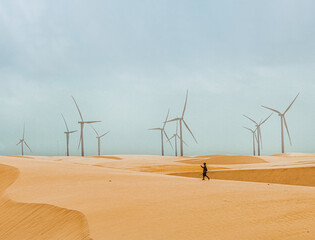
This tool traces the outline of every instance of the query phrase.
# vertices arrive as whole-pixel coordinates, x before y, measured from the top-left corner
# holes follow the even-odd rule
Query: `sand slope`
[[[258,157],[247,156],[233,155],[211,155],[209,156],[204,156],[194,157],[187,160],[181,160],[181,162],[186,163],[197,164],[201,164],[205,162],[209,165],[214,164],[214,165],[219,164],[217,165],[230,164],[248,164],[259,163],[263,163],[267,162]]]
[[[308,186],[315,186],[315,167],[301,167],[297,168],[286,168],[266,169],[244,170],[239,170],[217,171],[210,171],[208,175],[210,178],[217,179],[233,180],[242,181],[260,182],[269,183],[286,184]],[[181,173],[173,173],[169,175],[183,176],[188,177],[201,178],[201,172],[183,172]]]
[[[264,239],[315,239],[315,224],[314,220],[315,206],[315,192],[313,187],[233,181],[221,180],[201,181],[200,179],[165,175],[163,172],[138,172],[139,168],[152,165],[172,165],[171,169],[177,171],[191,165],[176,161],[186,159],[152,156],[119,156],[121,160],[107,158],[53,157],[35,157],[31,159],[8,157],[0,157],[0,163],[17,168],[20,173],[16,181],[9,187],[10,182],[6,182],[5,196],[15,201],[26,203],[31,205],[40,203],[41,207],[48,205],[67,210],[72,209],[86,217],[90,231],[90,237],[95,240],[112,239],[144,240],[181,239],[217,239],[221,240],[240,239],[245,240]],[[265,163],[230,165],[224,165],[232,169],[248,165],[252,168],[261,166],[267,168],[274,162],[264,159]],[[58,226],[60,233],[66,233],[60,239],[78,239],[77,236],[70,236],[62,226]],[[76,223],[77,217],[70,217],[75,222],[69,223],[71,229],[82,229]],[[50,216],[59,214],[64,215],[63,211],[53,210],[53,213],[45,210]],[[48,231],[53,225],[53,219],[51,224],[41,225]],[[5,216],[0,215],[0,221],[5,222]],[[34,213],[28,216],[34,217]]]
[[[21,239],[49,239],[53,240],[60,239],[72,239],[89,240],[89,231],[86,219],[84,215],[78,211],[70,210],[46,204],[24,203],[20,203],[12,201],[3,196],[3,192],[18,178],[18,169],[4,165],[0,165],[0,239],[14,240]]]

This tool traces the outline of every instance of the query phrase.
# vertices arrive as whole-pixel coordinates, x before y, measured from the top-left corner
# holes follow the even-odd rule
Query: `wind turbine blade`
[[[80,138],[78,146],[78,150],[79,149],[81,144],[82,138],[82,132],[81,130]]]
[[[20,140],[16,145],[22,144],[21,143],[22,141]]]
[[[274,113],[271,113],[266,119],[259,124],[260,125],[261,125],[267,121],[272,115]]]
[[[110,132],[109,130],[108,132],[107,132],[100,136],[100,138],[101,138]]]
[[[23,132],[23,140],[25,136],[25,123],[24,121]]]
[[[25,140],[24,142],[25,144],[31,152],[32,152],[32,151],[26,142]]]
[[[262,140],[262,136],[260,128],[259,129],[259,135],[261,148],[263,148]]]
[[[283,114],[285,114],[291,107],[299,95],[300,94],[299,92],[292,102],[288,107]]]
[[[81,120],[84,121],[81,113],[77,103],[73,96],[72,97],[79,113]]]
[[[263,107],[270,110],[275,112],[279,114],[282,114],[280,112],[274,109],[261,105]]]
[[[188,146],[190,146],[183,140],[182,140],[185,145]],[[177,137],[181,140],[181,138],[177,133]]]
[[[167,122],[168,117],[169,115],[170,109],[168,109],[168,112],[163,126],[162,129],[164,129]]]
[[[176,135],[178,135],[178,120],[176,123]]]
[[[160,128],[150,128],[152,129],[147,129],[150,130],[163,130]]]
[[[183,122],[186,127],[196,142],[198,145],[198,143],[195,137],[192,132],[189,128],[187,124],[183,118]]]
[[[256,121],[255,121],[249,117],[243,114],[244,118],[245,117],[257,125],[258,125]]]
[[[184,141],[183,139],[183,143],[187,146],[190,146]]]
[[[79,130],[76,130],[68,132],[70,134],[78,131]]]
[[[165,130],[163,128],[163,131],[166,137],[172,148],[173,150],[173,147],[171,142]]]
[[[167,121],[167,122],[178,121],[182,119],[180,118],[176,118],[172,119]]]
[[[283,115],[284,124],[289,138],[290,144],[291,146],[292,144],[290,134],[288,128],[285,117]]]
[[[170,139],[170,140],[174,138],[175,136],[174,134]]]
[[[94,129],[93,125],[90,125],[90,126],[94,131],[99,138],[99,135],[95,128]]]
[[[242,127],[252,132],[253,133],[255,132],[251,129],[246,127]]]
[[[86,121],[83,123],[90,124],[100,122],[102,121]]]
[[[186,108],[188,96],[188,90],[187,88],[186,95],[185,103],[182,115],[182,119],[184,116],[184,115]]]
[[[68,133],[69,131],[69,129],[65,119],[62,113],[61,115],[64,121],[67,131]]]
[[[253,133],[257,143],[258,143],[258,139],[256,133]]]

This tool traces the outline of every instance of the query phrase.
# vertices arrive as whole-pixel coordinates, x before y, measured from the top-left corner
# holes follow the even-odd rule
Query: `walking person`
[[[200,165],[203,169],[203,179],[201,180],[205,180],[205,177],[209,178],[207,179],[210,180],[210,179],[208,175],[207,174],[207,170],[208,172],[206,164],[204,161],[204,166]]]

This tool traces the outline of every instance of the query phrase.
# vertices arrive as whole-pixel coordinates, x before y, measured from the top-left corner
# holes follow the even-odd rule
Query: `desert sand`
[[[261,157],[215,155],[196,157],[168,157],[137,155],[127,155],[95,157],[78,157],[0,156],[0,239],[63,239],[93,240],[112,239],[241,239],[315,239],[315,154],[281,154]],[[207,161],[211,181],[202,181],[200,165]]]

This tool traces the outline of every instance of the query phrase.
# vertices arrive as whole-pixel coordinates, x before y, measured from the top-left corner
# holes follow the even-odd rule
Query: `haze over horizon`
[[[148,131],[147,128],[160,127],[170,107],[170,118],[180,115],[184,105],[186,89],[190,90],[185,117],[199,144],[195,144],[188,132],[184,129],[184,139],[190,146],[184,148],[184,155],[231,154],[252,154],[252,135],[242,127],[253,127],[252,123],[241,115],[245,114],[258,121],[267,117],[271,113],[260,105],[263,105],[284,111],[299,91],[300,95],[286,116],[292,140],[292,147],[285,134],[285,152],[315,152],[315,94],[315,27],[315,2],[308,0],[302,1],[285,0],[267,1],[179,1],[129,1],[125,0],[88,2],[82,1],[13,1],[0,1],[0,87],[0,155],[20,154],[20,147],[16,145],[21,137],[24,121],[26,125],[26,140],[34,153],[25,150],[25,155],[65,155],[65,127],[60,113],[63,113],[71,130],[79,130],[79,115],[70,96],[75,96],[85,120],[99,120],[103,122],[92,125],[101,133],[111,131],[102,140],[102,154],[160,154],[160,136],[158,132]],[[280,118],[275,113],[262,127],[263,155],[280,153]],[[85,126],[85,145],[86,155],[97,155],[97,140],[92,128]],[[70,136],[70,155],[78,155],[79,132]],[[175,124],[167,124],[166,131],[170,137],[175,130]],[[173,155],[174,151],[165,143],[166,155]]]

